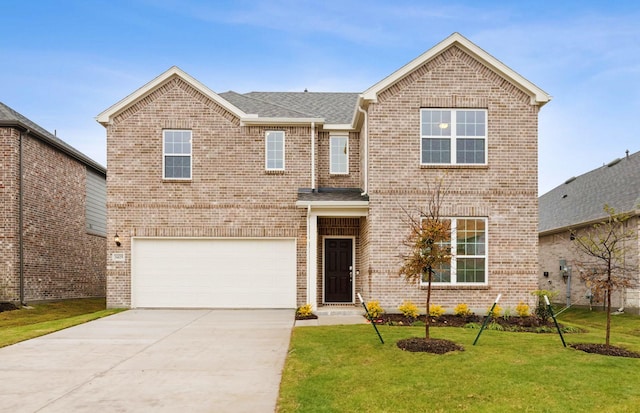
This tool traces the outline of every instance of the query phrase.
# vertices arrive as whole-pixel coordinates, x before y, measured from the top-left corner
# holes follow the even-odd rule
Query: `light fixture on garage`
[[[120,239],[118,233],[117,235],[117,231],[114,238],[114,239],[116,246],[120,247],[121,245]]]

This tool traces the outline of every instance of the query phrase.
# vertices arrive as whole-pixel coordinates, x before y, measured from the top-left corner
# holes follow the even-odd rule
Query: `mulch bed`
[[[397,346],[404,351],[415,352],[426,352],[436,354],[443,354],[454,351],[464,351],[463,347],[451,341],[443,339],[434,339],[432,338],[428,339],[424,338],[412,337],[413,338],[402,339],[397,342]]]
[[[0,302],[0,312],[17,310],[19,308],[13,304],[14,303],[4,302]]]
[[[306,316],[298,315],[296,313],[295,320],[313,320],[318,318],[318,316],[314,314],[311,314]]]
[[[570,344],[570,347],[579,350],[589,353],[592,353],[602,355],[621,357],[640,358],[640,353],[635,352],[627,350],[626,349],[610,345],[602,344],[579,343],[577,344]]]
[[[536,317],[514,317],[508,317],[510,318],[498,317],[491,322],[496,323],[504,327],[508,331],[536,331],[537,328],[544,327],[555,328],[555,324],[550,320],[543,322]],[[470,323],[483,324],[484,317],[473,314],[466,316],[462,316],[450,314],[446,314],[438,317],[430,317],[430,325],[436,327],[463,327]],[[409,326],[413,325],[417,322],[425,323],[427,318],[423,315],[413,320],[398,313],[383,314],[375,323],[402,326]]]

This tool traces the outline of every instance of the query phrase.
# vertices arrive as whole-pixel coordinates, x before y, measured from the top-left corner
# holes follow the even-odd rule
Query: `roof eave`
[[[539,237],[551,235],[555,234],[560,233],[574,229],[578,229],[586,227],[592,225],[600,223],[607,219],[607,216],[603,215],[601,217],[578,223],[571,225],[566,225],[559,227],[544,230],[539,232]],[[640,216],[640,209],[633,209],[635,210],[621,213],[623,214],[627,214],[631,217]]]
[[[95,161],[72,147],[68,147],[61,143],[56,139],[54,139],[34,129],[30,126],[18,120],[6,120],[4,121],[0,121],[0,126],[7,127],[13,127],[34,136],[80,162],[85,165],[90,167],[100,173],[106,175],[106,167]]]
[[[248,126],[275,125],[290,126],[309,125],[313,123],[317,125],[321,125],[325,123],[325,118],[300,118],[278,117],[262,117],[247,115],[240,118],[241,126]]]
[[[95,120],[104,126],[107,126],[111,119],[118,114],[125,110],[139,100],[148,95],[163,85],[174,77],[178,77],[188,83],[197,90],[239,118],[246,116],[244,112],[229,102],[218,95],[206,86],[176,66],[175,65],[146,84],[139,88],[129,95],[96,116]]]

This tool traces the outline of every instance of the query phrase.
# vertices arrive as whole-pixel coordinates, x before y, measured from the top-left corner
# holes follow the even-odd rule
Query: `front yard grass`
[[[396,345],[397,339],[424,335],[424,328],[379,326],[386,344],[381,345],[370,325],[303,327],[294,329],[281,384],[278,412],[576,412],[636,412],[640,403],[640,359],[594,355],[563,347],[557,334],[514,333],[485,330],[475,346],[471,345],[479,330],[448,327],[432,329],[432,337],[449,339],[463,345],[466,351],[439,355],[403,352]],[[587,342],[604,343],[604,313],[585,310],[570,310],[561,316],[561,322],[586,329],[586,333],[565,334],[566,344]],[[626,314],[615,317],[612,323],[612,344],[640,352],[640,317]]]
[[[94,298],[90,299],[79,299],[40,303],[29,307],[0,313],[0,348],[9,345],[83,323],[122,311],[121,309],[105,309],[105,298]]]

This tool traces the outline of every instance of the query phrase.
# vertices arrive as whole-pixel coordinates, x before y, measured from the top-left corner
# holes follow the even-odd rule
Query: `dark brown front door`
[[[352,303],[353,261],[352,239],[338,239],[326,238],[324,242],[325,265],[324,284],[324,296],[325,302],[341,302]]]

